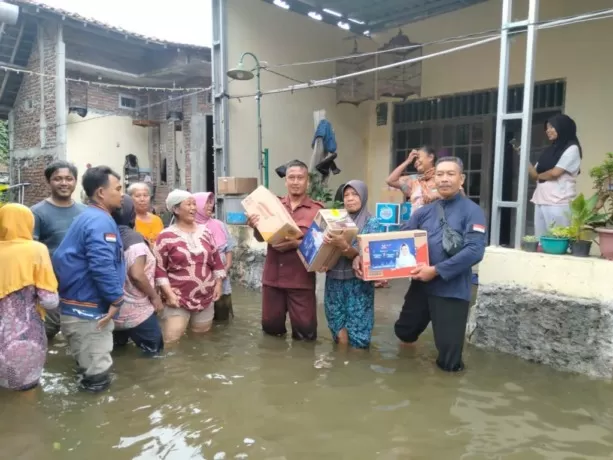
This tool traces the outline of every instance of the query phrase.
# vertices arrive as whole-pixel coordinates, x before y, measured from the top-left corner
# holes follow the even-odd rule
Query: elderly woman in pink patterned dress
[[[168,210],[174,214],[175,223],[158,235],[154,250],[157,259],[156,284],[161,288],[166,304],[162,316],[163,320],[162,329],[165,343],[172,343],[178,341],[189,325],[192,332],[201,333],[208,332],[211,328],[214,316],[214,303],[221,297],[223,280],[226,276],[225,269],[215,242],[208,229],[195,221],[196,203],[192,194],[182,190],[173,190],[168,196],[166,203]]]
[[[58,304],[57,284],[48,250],[43,244],[33,241],[34,215],[27,207],[17,204],[6,204],[0,208],[0,278],[0,387],[21,391],[33,389],[38,385],[45,361],[47,349],[47,339],[41,315],[37,310],[37,305],[43,309],[55,309]]]

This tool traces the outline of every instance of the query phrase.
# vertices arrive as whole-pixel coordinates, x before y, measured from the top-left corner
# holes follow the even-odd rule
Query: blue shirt
[[[427,294],[435,296],[460,299],[470,301],[472,285],[472,267],[482,260],[486,245],[486,232],[485,217],[481,208],[471,200],[459,194],[449,199],[436,201],[420,208],[412,215],[408,223],[403,226],[402,230],[426,230],[428,235],[428,246],[430,265],[436,268],[437,276],[425,285]],[[463,247],[455,256],[449,257],[444,251],[442,242],[443,232],[443,227],[439,217],[438,208],[439,204],[443,207],[448,225],[463,236]]]
[[[98,320],[107,314],[110,306],[121,307],[124,301],[123,288],[126,277],[126,267],[123,252],[123,247],[118,227],[108,212],[96,206],[90,206],[77,217],[69,228],[62,242],[53,254],[52,261],[59,285],[60,309],[61,314],[91,320]]]

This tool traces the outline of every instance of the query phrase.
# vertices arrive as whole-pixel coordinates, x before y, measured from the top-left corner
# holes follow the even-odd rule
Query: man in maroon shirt
[[[286,334],[286,316],[289,312],[293,338],[300,340],[315,340],[317,336],[317,325],[315,283],[315,273],[308,273],[296,252],[303,237],[299,239],[288,239],[284,242],[268,246],[264,267],[262,285],[262,328],[266,334],[281,336]],[[318,211],[324,207],[321,203],[311,200],[306,194],[309,181],[308,168],[303,162],[295,160],[287,164],[285,182],[288,192],[286,196],[280,199],[304,235],[308,230]],[[248,223],[254,230],[255,239],[263,241],[262,237],[256,228],[259,219],[258,215],[249,215]]]

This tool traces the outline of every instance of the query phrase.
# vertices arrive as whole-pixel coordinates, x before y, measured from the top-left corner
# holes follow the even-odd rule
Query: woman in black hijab
[[[542,153],[534,166],[530,164],[529,176],[538,183],[531,201],[535,204],[534,222],[535,226],[535,235],[539,237],[547,233],[552,226],[570,226],[570,204],[577,195],[576,185],[577,177],[580,172],[580,165],[582,157],[582,149],[577,136],[576,124],[568,115],[558,114],[548,120],[545,127],[547,136],[551,143]]]
[[[117,347],[126,345],[130,339],[148,355],[154,355],[160,353],[163,349],[163,343],[162,332],[155,312],[163,309],[163,302],[154,287],[154,279],[156,260],[143,236],[134,230],[136,218],[136,213],[133,200],[130,196],[124,194],[121,209],[113,213],[113,217],[119,228],[128,275],[124,287],[124,304],[121,309],[118,318],[115,319],[114,344]]]

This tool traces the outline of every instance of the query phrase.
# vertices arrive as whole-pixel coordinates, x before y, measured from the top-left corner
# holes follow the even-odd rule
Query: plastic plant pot
[[[566,238],[541,237],[540,240],[541,247],[544,253],[549,254],[553,254],[557,255],[566,254],[568,251],[569,244],[569,240],[570,239]]]
[[[578,257],[589,257],[592,244],[592,241],[584,240],[577,240],[570,243],[571,254]]]

